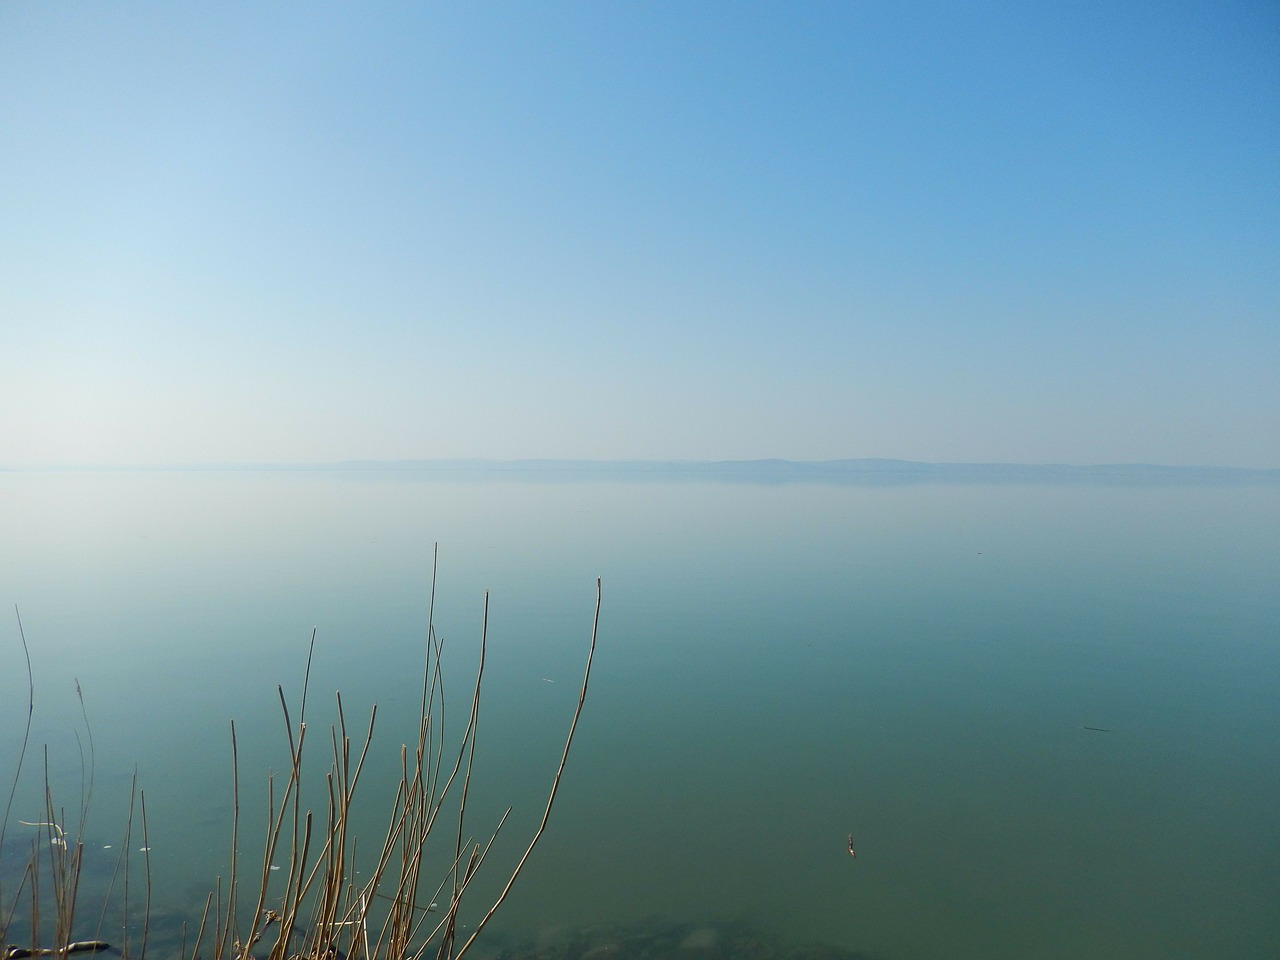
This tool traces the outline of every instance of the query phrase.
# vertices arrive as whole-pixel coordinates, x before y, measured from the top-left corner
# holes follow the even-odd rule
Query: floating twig
[[[82,952],[93,952],[111,949],[111,945],[105,941],[97,940],[71,942],[64,948],[33,948],[9,947],[4,954],[4,960],[19,960],[23,958],[51,956]]]

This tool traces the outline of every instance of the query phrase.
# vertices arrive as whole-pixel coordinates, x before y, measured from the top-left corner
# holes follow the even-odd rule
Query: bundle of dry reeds
[[[231,725],[233,815],[230,872],[209,894],[191,944],[183,943],[180,956],[202,960],[418,960],[430,953],[440,960],[462,958],[503,903],[547,826],[583,707],[595,649],[601,599],[599,582],[582,686],[540,823],[502,888],[464,938],[458,913],[510,811],[509,807],[481,843],[467,833],[466,814],[480,708],[488,625],[488,594],[485,598],[479,660],[466,728],[457,748],[446,746],[440,640],[434,628],[435,576],[433,571],[416,745],[400,747],[400,778],[382,842],[371,868],[358,875],[351,806],[374,735],[376,705],[371,711],[367,728],[353,750],[340,693],[336,699],[336,721],[329,729],[329,768],[325,778],[326,809],[318,816],[302,804],[304,759],[308,738],[306,703],[315,638],[313,630],[296,726],[282,687],[277,687],[291,762],[278,798],[274,777],[267,782],[270,818],[251,898],[242,898],[239,879],[240,783],[235,724]],[[43,843],[37,841],[16,893],[0,892],[0,945],[9,942],[29,904],[29,935],[24,945],[7,946],[0,960],[107,949],[141,960],[147,951],[151,869],[147,860],[140,940],[110,945],[99,939],[73,941],[83,844],[65,834],[47,786]],[[442,810],[451,822],[446,861],[427,865],[427,841],[443,829]],[[138,897],[130,904],[129,842],[126,837],[121,854],[126,932]],[[135,785],[144,850],[148,848],[144,798]],[[281,890],[271,881],[277,858],[288,856]],[[87,816],[92,785],[92,761],[80,813]],[[18,772],[30,733],[30,708]],[[54,912],[52,923],[40,911],[50,903]],[[48,931],[50,947],[41,947],[41,931]],[[133,830],[133,799],[126,831]],[[1,846],[10,809],[0,827]],[[18,622],[24,653],[28,650]]]
[[[37,829],[15,890],[5,892],[5,875],[0,871],[0,960],[19,960],[24,957],[62,956],[110,948],[101,939],[72,940],[72,928],[77,912],[84,855],[83,839],[92,802],[94,759],[93,739],[78,680],[76,690],[88,742],[88,758],[77,731],[76,740],[81,746],[81,794],[74,834],[63,827],[69,822],[64,809],[55,805],[48,775],[49,763],[47,746],[44,759],[43,819],[38,821],[12,820],[20,826]],[[34,713],[34,682],[29,651],[20,615],[15,608],[20,642],[27,669],[28,709],[19,754],[0,826],[0,854],[3,853],[29,741]],[[125,843],[104,897],[104,910],[97,923],[100,931],[112,892],[123,871],[124,902],[127,913],[129,891],[128,832],[132,830],[135,799],[139,804],[139,818],[146,836],[145,803],[137,789],[135,777],[131,794]],[[29,919],[27,946],[7,943],[9,932],[18,928],[20,910],[24,919]],[[148,881],[143,913],[148,910],[150,885]],[[43,936],[49,936],[50,947],[42,946]]]

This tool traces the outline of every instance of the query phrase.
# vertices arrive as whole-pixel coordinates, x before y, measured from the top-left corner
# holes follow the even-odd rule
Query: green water
[[[0,602],[20,609],[36,673],[35,753],[48,744],[52,785],[74,805],[86,740],[73,680],[80,679],[93,738],[95,789],[87,840],[99,878],[118,843],[134,769],[145,792],[156,903],[171,914],[193,913],[228,860],[230,797],[229,720],[237,721],[242,780],[260,811],[266,774],[287,764],[276,684],[296,702],[312,626],[318,627],[308,714],[325,737],[339,687],[353,728],[378,704],[378,723],[360,817],[373,847],[416,706],[434,542],[441,544],[435,625],[445,641],[452,724],[461,722],[476,661],[484,592],[490,591],[489,648],[472,810],[480,834],[508,802],[517,807],[493,858],[509,866],[539,818],[581,681],[598,575],[604,588],[599,647],[586,710],[549,830],[493,929],[508,940],[603,924],[751,925],[783,941],[819,941],[877,958],[1272,958],[1280,951],[1280,487],[1262,485],[767,485],[678,482],[437,481],[408,476],[232,473],[0,474]],[[0,771],[12,771],[26,714],[26,672],[12,612],[0,622]],[[33,756],[12,819],[37,820],[42,756]]]

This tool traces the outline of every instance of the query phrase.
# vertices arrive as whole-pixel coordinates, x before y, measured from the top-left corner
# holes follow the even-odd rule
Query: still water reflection
[[[402,741],[412,738],[434,543],[441,544],[436,614],[458,724],[478,649],[483,593],[490,591],[489,654],[474,798],[478,832],[514,802],[510,835],[494,852],[512,859],[537,822],[571,712],[589,637],[596,576],[605,583],[600,645],[587,708],[549,831],[494,930],[509,941],[604,923],[692,931],[729,923],[877,957],[1274,957],[1280,950],[1280,806],[1280,587],[1280,489],[1274,486],[874,485],[437,480],[376,474],[228,473],[0,474],[0,600],[20,608],[36,674],[36,746],[49,745],[51,781],[69,798],[80,794],[78,677],[93,735],[96,778],[89,853],[116,842],[134,770],[146,792],[157,899],[165,911],[193,912],[226,862],[230,808],[228,721],[238,724],[242,780],[259,782],[286,763],[275,685],[297,698],[311,627],[318,627],[310,712],[327,725],[336,688],[357,726],[377,702],[379,754],[363,783],[370,847],[377,843]],[[26,714],[26,670],[13,617],[0,627],[0,771],[12,771]],[[14,816],[24,820],[39,791],[25,782]]]

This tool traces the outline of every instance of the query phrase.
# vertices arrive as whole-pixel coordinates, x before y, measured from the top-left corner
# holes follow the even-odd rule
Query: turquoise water
[[[308,713],[323,728],[339,687],[353,728],[378,704],[375,755],[364,783],[371,848],[416,703],[434,545],[441,544],[435,623],[444,638],[452,717],[460,724],[475,666],[485,590],[490,592],[488,657],[473,805],[478,833],[510,802],[517,808],[493,856],[511,862],[537,822],[570,718],[590,634],[596,576],[604,582],[599,647],[587,707],[549,830],[494,928],[502,936],[656,917],[694,923],[749,921],[785,939],[823,941],[878,958],[1273,957],[1280,953],[1280,488],[1273,485],[924,484],[902,485],[457,480],[365,473],[0,473],[0,602],[20,609],[36,675],[36,747],[49,746],[50,780],[70,806],[80,790],[80,679],[96,757],[89,851],[116,845],[134,770],[146,795],[155,897],[165,911],[196,913],[214,876],[226,869],[230,807],[229,720],[237,721],[242,782],[259,784],[286,764],[276,684],[296,702],[312,627],[318,628]],[[26,711],[26,672],[12,612],[0,624],[0,771],[12,771]],[[37,820],[38,786],[26,778],[12,819]]]

